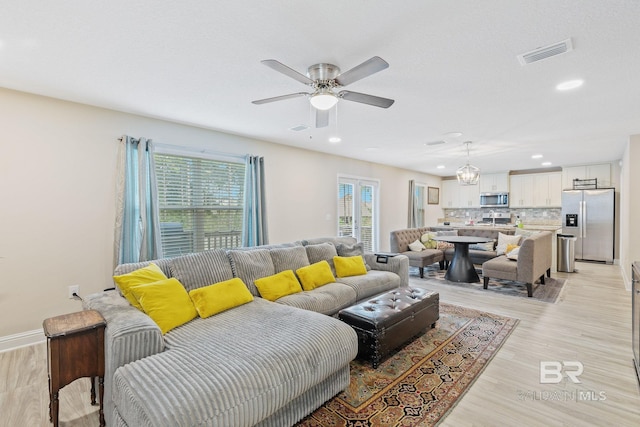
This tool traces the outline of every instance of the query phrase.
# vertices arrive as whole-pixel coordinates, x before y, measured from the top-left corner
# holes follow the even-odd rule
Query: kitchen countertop
[[[535,230],[550,231],[554,232],[563,228],[562,227],[561,225],[531,225],[523,224],[523,229],[528,230]]]
[[[451,227],[452,229],[459,228],[511,228],[515,227],[515,224],[496,224],[495,227],[491,224],[481,223],[476,223],[472,225],[459,222],[453,222],[447,226],[441,223],[438,224],[438,227]],[[549,231],[554,232],[561,229],[563,227],[560,225],[542,224],[523,224],[523,230],[530,230]]]

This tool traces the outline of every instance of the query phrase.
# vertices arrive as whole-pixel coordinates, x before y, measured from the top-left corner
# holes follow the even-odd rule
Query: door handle
[[[586,201],[582,201],[581,204],[582,215],[581,228],[581,236],[582,238],[586,238],[586,224],[587,216]]]

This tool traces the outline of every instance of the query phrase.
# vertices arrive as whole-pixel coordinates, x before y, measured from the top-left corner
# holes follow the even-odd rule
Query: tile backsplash
[[[507,213],[511,215],[511,222],[514,224],[518,215],[524,224],[535,225],[557,225],[561,224],[561,208],[493,208],[493,212],[502,213]],[[444,209],[445,221],[458,222],[469,222],[467,221],[481,222],[483,214],[488,214],[492,209],[486,208],[470,208],[468,209]]]

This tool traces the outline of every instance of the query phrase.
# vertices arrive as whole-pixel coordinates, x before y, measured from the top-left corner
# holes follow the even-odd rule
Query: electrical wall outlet
[[[79,295],[79,285],[73,285],[68,287],[68,298],[70,299],[74,299],[74,293]]]

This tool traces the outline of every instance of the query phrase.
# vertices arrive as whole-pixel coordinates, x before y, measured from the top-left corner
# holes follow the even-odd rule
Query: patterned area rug
[[[518,320],[462,307],[440,303],[440,317],[435,328],[428,331],[394,353],[381,363],[377,370],[372,368],[369,362],[357,360],[351,361],[351,381],[349,387],[299,423],[298,427],[343,426],[359,427],[394,426],[411,427],[436,425],[452,408],[488,364],[517,324]]]
[[[515,282],[506,280],[490,278],[487,291],[483,289],[482,269],[476,269],[481,281],[477,283],[461,283],[444,280],[445,270],[439,270],[435,265],[424,268],[424,279],[419,279],[419,268],[410,267],[409,273],[411,283],[418,285],[423,281],[433,279],[441,281],[453,286],[475,289],[485,292],[497,292],[506,295],[527,298],[526,284],[522,282]],[[550,303],[556,303],[561,295],[567,280],[561,278],[545,277],[545,286],[538,283],[533,285],[533,295],[531,298]]]

